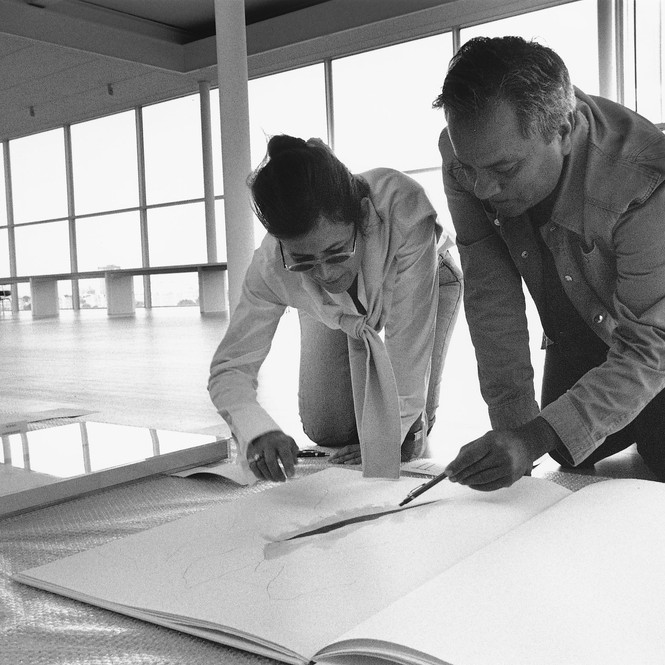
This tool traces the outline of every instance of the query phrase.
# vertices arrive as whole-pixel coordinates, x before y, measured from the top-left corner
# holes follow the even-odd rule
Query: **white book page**
[[[346,649],[372,651],[386,657],[396,652],[421,652],[435,657],[424,661],[454,665],[486,665],[493,662],[514,665],[560,665],[564,664],[603,665],[662,665],[665,661],[664,629],[665,625],[665,484],[639,480],[611,480],[586,487],[461,562],[348,633],[340,643]],[[331,658],[332,649],[322,657],[326,663],[350,662],[343,656]]]
[[[93,602],[96,597],[120,608],[127,606],[162,619],[180,617],[183,623],[208,629],[221,628],[218,641],[225,642],[223,633],[260,639],[264,648],[274,645],[276,658],[295,654],[307,661],[322,647],[455,563],[569,494],[569,490],[544,480],[524,478],[510,488],[486,494],[443,481],[402,509],[397,506],[409,490],[422,483],[422,479],[403,478],[398,481],[363,478],[359,472],[340,468],[331,468],[238,501],[232,501],[188,517],[23,573],[17,579]],[[282,656],[276,645],[283,645]]]

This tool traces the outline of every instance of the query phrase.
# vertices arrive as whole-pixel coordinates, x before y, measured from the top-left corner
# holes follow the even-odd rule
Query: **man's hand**
[[[257,478],[278,481],[283,481],[294,476],[297,459],[298,447],[293,438],[280,431],[276,430],[264,434],[256,438],[247,447],[247,459],[251,470]]]
[[[452,481],[483,491],[490,491],[511,485],[521,477],[531,471],[534,461],[547,452],[555,448],[559,442],[558,436],[544,419],[538,417],[528,423],[514,430],[493,430],[462,447],[457,457],[446,467],[446,473]]]

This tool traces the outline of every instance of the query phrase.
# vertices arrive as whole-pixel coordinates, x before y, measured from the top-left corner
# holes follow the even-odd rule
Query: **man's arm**
[[[665,185],[661,184],[648,200],[624,213],[612,229],[611,248],[616,268],[611,283],[606,283],[609,308],[605,309],[600,302],[586,313],[590,326],[603,325],[612,318],[615,324],[607,357],[604,363],[586,373],[569,391],[543,409],[542,415],[558,433],[572,462],[577,464],[597,448],[605,438],[629,424],[659,392],[665,389],[665,227],[663,223],[665,210]]]

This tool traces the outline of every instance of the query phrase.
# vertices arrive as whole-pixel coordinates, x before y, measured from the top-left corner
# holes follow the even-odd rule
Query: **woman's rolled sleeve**
[[[268,287],[259,270],[255,256],[245,279],[240,300],[234,312],[228,329],[212,359],[208,387],[212,401],[220,414],[229,425],[242,450],[255,438],[269,431],[281,429],[257,401],[257,378],[259,370],[269,351],[276,329],[285,307]]]

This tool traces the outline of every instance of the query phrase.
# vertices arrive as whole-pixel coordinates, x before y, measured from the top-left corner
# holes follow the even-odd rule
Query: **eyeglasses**
[[[319,260],[309,260],[287,264],[285,260],[282,243],[278,239],[284,269],[293,272],[305,272],[310,270],[319,265],[325,264],[330,265],[340,264],[346,262],[354,256],[356,247],[357,228],[354,228],[353,243],[351,251],[338,252],[330,254]]]

